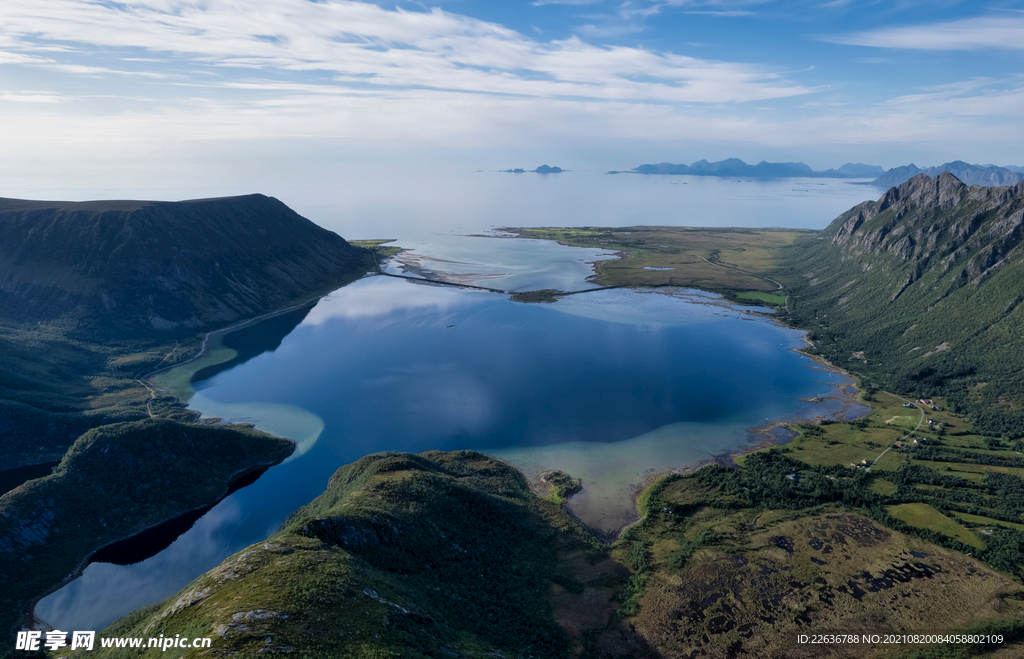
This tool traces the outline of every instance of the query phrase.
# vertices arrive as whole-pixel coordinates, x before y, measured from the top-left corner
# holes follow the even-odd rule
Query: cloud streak
[[[1024,50],[1024,17],[982,17],[927,25],[900,27],[890,27],[844,35],[825,36],[822,40],[840,44],[884,48],[924,50],[976,50],[991,49]]]
[[[461,92],[547,97],[711,103],[756,101],[805,94],[813,90],[783,79],[779,74],[757,65],[712,61],[630,47],[600,47],[575,38],[541,43],[506,27],[438,10],[420,12],[384,9],[372,4],[342,0],[315,3],[304,0],[268,0],[255,4],[238,0],[130,0],[115,4],[69,0],[50,0],[43,6],[31,0],[6,0],[0,7],[0,29],[7,40],[17,40],[28,48],[42,44],[78,44],[94,48],[139,50],[194,67],[245,68],[297,73],[330,73],[335,83],[395,88],[423,88]],[[28,65],[40,63],[27,59],[17,63]]]

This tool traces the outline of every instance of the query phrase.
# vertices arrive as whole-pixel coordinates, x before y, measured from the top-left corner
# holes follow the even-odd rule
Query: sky
[[[89,187],[108,181],[171,187],[248,176],[302,179],[358,167],[385,170],[406,165],[486,169],[547,163],[578,169],[628,169],[644,163],[724,159],[802,161],[819,170],[855,161],[891,167],[913,162],[922,167],[955,160],[1024,166],[1024,1],[971,2],[954,0],[457,0],[366,2],[340,0],[2,0],[0,15],[0,197],[7,189]]]

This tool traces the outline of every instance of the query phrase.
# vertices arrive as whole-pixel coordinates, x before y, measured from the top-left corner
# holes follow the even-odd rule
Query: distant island
[[[763,161],[755,165],[750,165],[739,159],[732,158],[712,163],[702,159],[689,165],[667,163],[653,164],[645,164],[628,171],[610,171],[609,174],[629,173],[646,174],[758,178],[765,179],[803,177],[832,178],[867,178],[883,176],[886,171],[881,166],[849,163],[837,169],[832,169],[822,172],[814,171],[807,164],[796,162],[774,163]]]
[[[519,168],[499,171],[503,173],[538,173],[542,174],[559,173],[566,171],[557,166],[551,167],[545,164],[533,170],[526,170]]]
[[[973,165],[959,160],[932,167],[922,169],[913,164],[897,167],[887,170],[879,166],[856,163],[848,163],[838,168],[824,171],[813,171],[808,165],[798,162],[770,163],[763,161],[751,166],[739,159],[732,158],[712,163],[702,159],[689,165],[671,163],[645,164],[628,171],[608,171],[608,175],[626,173],[639,174],[709,176],[726,178],[737,177],[764,179],[787,178],[874,178],[865,184],[887,188],[897,186],[922,173],[934,178],[945,171],[951,173],[966,185],[996,186],[1015,185],[1024,179],[1024,168],[1015,166]]]

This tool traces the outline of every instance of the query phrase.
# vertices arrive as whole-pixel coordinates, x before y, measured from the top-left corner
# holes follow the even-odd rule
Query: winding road
[[[915,408],[919,409],[921,415],[917,426],[911,431],[906,432],[904,436],[899,439],[901,440],[908,437],[919,429],[925,419],[925,411],[917,406],[917,404],[912,401],[898,397],[905,402],[912,404]],[[871,468],[894,446],[890,445],[871,463]]]
[[[700,258],[707,263],[714,266],[720,267],[752,276],[766,280],[771,282],[777,286],[779,291],[784,288],[782,284],[771,278],[746,271],[733,267],[727,266],[709,261],[707,258],[701,256]]]

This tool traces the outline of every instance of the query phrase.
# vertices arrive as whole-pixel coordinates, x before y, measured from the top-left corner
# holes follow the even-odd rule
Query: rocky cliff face
[[[889,254],[904,263],[912,264],[918,276],[931,267],[938,267],[943,274],[956,269],[956,278],[969,279],[975,284],[1006,263],[1007,256],[1018,247],[1024,235],[1024,183],[1005,187],[966,186],[951,174],[943,173],[933,180],[923,173],[888,191],[877,202],[866,202],[841,217],[830,242],[847,255]]]
[[[306,220],[277,200],[260,194],[238,197],[178,202],[111,201],[83,203],[0,200],[0,318],[17,322],[44,322],[58,318],[69,319],[95,332],[115,328],[122,334],[204,330],[263,313],[326,288],[367,267],[366,254],[337,235]]]

